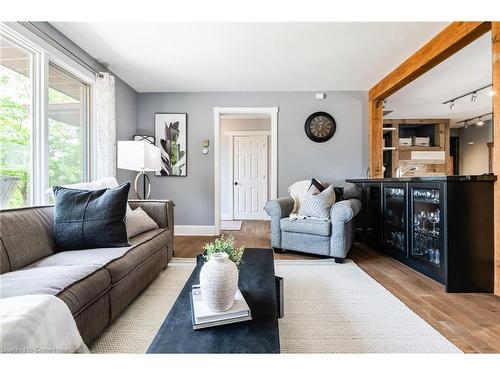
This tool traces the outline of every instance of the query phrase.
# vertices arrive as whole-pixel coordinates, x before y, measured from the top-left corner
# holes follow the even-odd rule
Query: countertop
[[[455,175],[453,176],[424,176],[412,177],[390,178],[370,178],[348,179],[345,181],[353,183],[374,182],[485,182],[496,181],[497,177],[494,175]]]

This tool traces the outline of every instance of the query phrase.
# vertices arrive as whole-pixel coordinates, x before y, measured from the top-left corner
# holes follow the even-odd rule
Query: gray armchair
[[[290,221],[289,216],[293,208],[293,201],[292,197],[280,198],[267,202],[265,209],[271,218],[271,239],[272,247],[278,251],[291,250],[320,255],[332,257],[338,262],[342,262],[352,245],[354,233],[353,219],[361,210],[360,191],[352,184],[344,182],[334,183],[334,186],[344,186],[344,200],[335,203],[330,210],[330,219],[326,221],[311,219],[302,219]]]

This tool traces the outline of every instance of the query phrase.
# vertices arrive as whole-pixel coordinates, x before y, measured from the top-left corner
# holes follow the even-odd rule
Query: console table
[[[497,177],[490,175],[480,176],[453,176],[365,179],[351,179],[347,181],[355,184],[362,189],[363,211],[356,219],[356,240],[385,253],[403,263],[445,285],[446,292],[493,292],[494,280],[494,271],[493,184]]]

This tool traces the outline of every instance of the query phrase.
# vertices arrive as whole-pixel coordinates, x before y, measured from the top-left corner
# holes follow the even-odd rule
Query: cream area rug
[[[460,353],[459,349],[363,271],[352,260],[339,265],[328,260],[275,260],[276,274],[285,278],[285,317],[279,320],[281,353]],[[174,259],[159,276],[122,314],[97,340],[89,349],[95,353],[145,353],[189,276],[195,266],[195,259]]]

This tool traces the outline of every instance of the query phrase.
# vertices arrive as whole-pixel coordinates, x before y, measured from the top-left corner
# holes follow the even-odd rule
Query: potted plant
[[[238,267],[241,263],[244,247],[234,248],[234,237],[230,236],[226,238],[223,234],[213,242],[205,244],[203,255],[206,261],[200,272],[200,287],[203,299],[209,309],[218,312],[225,311],[231,308],[234,302],[235,295],[238,285]]]

